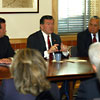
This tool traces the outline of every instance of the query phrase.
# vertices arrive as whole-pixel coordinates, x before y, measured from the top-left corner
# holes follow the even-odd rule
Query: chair
[[[71,57],[78,57],[77,50],[77,46],[72,46],[71,49]]]

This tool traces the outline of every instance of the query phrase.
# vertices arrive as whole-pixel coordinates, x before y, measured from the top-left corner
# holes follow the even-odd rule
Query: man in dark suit
[[[9,41],[9,37],[5,35],[6,31],[6,23],[5,19],[1,18],[0,19],[0,63],[6,63],[7,61],[7,63],[11,62],[10,56],[11,57],[13,57],[14,53],[15,55],[14,51],[11,46]]]
[[[91,79],[83,81],[80,85],[79,89],[78,90],[78,94],[76,100],[93,100],[95,98],[100,98],[100,43],[98,42],[91,44],[89,48],[89,57],[94,70],[96,71],[97,75],[98,76]]]
[[[100,29],[99,31],[100,24],[100,20],[98,16],[93,16],[90,20],[88,25],[88,29],[85,30],[85,31],[78,33],[77,38],[77,42],[78,56],[81,57],[88,57],[88,49],[90,44],[92,44],[92,43],[97,41],[98,43],[100,40]],[[94,42],[94,35],[96,39]]]
[[[60,38],[57,34],[53,33],[54,29],[54,20],[52,16],[48,15],[45,16],[41,17],[40,22],[40,29],[42,29],[36,32],[37,33],[31,34],[28,38],[27,43],[27,47],[29,48],[33,48],[39,50],[44,58],[49,59],[49,55],[52,54],[53,54],[53,58],[55,58],[55,52],[61,52],[61,54],[63,50],[63,55],[67,57],[68,53],[67,50],[67,46],[66,46],[61,43],[61,39]],[[49,49],[48,44],[48,37],[49,35],[50,43],[51,47]]]

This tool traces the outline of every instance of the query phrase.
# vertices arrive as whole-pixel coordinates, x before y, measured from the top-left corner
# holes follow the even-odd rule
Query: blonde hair
[[[11,73],[14,78],[14,81],[16,89],[21,93],[25,94],[29,93],[34,95],[36,96],[41,92],[49,89],[50,87],[49,81],[46,79],[46,75],[47,67],[45,63],[44,59],[39,52],[33,49],[26,48],[26,49],[19,50],[17,54],[14,57],[14,59],[11,66]]]

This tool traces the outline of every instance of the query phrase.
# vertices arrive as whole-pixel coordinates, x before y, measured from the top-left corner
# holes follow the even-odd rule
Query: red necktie
[[[93,33],[94,38],[93,36],[93,43],[96,42],[97,42],[96,37],[95,33],[94,35]]]
[[[48,37],[48,49],[52,48],[51,47],[50,39],[49,38],[49,34]],[[51,52],[49,55],[49,60],[52,60],[53,58],[53,54]]]

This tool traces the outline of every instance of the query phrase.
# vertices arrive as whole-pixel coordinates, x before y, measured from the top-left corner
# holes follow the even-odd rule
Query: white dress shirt
[[[48,49],[49,51],[48,44],[48,34],[46,34],[46,33],[42,31],[43,36],[45,41],[46,47],[46,49],[48,50],[44,51],[44,58],[49,59]],[[69,51],[65,52],[62,52],[64,56],[68,56],[69,52]],[[52,43],[51,34],[49,34],[49,37],[51,45],[52,47]],[[53,59],[55,59],[55,54],[53,52]]]
[[[98,32],[94,35],[96,35],[96,39],[98,43],[99,41],[99,39]],[[92,41],[94,37],[93,34],[94,33],[91,33]]]

